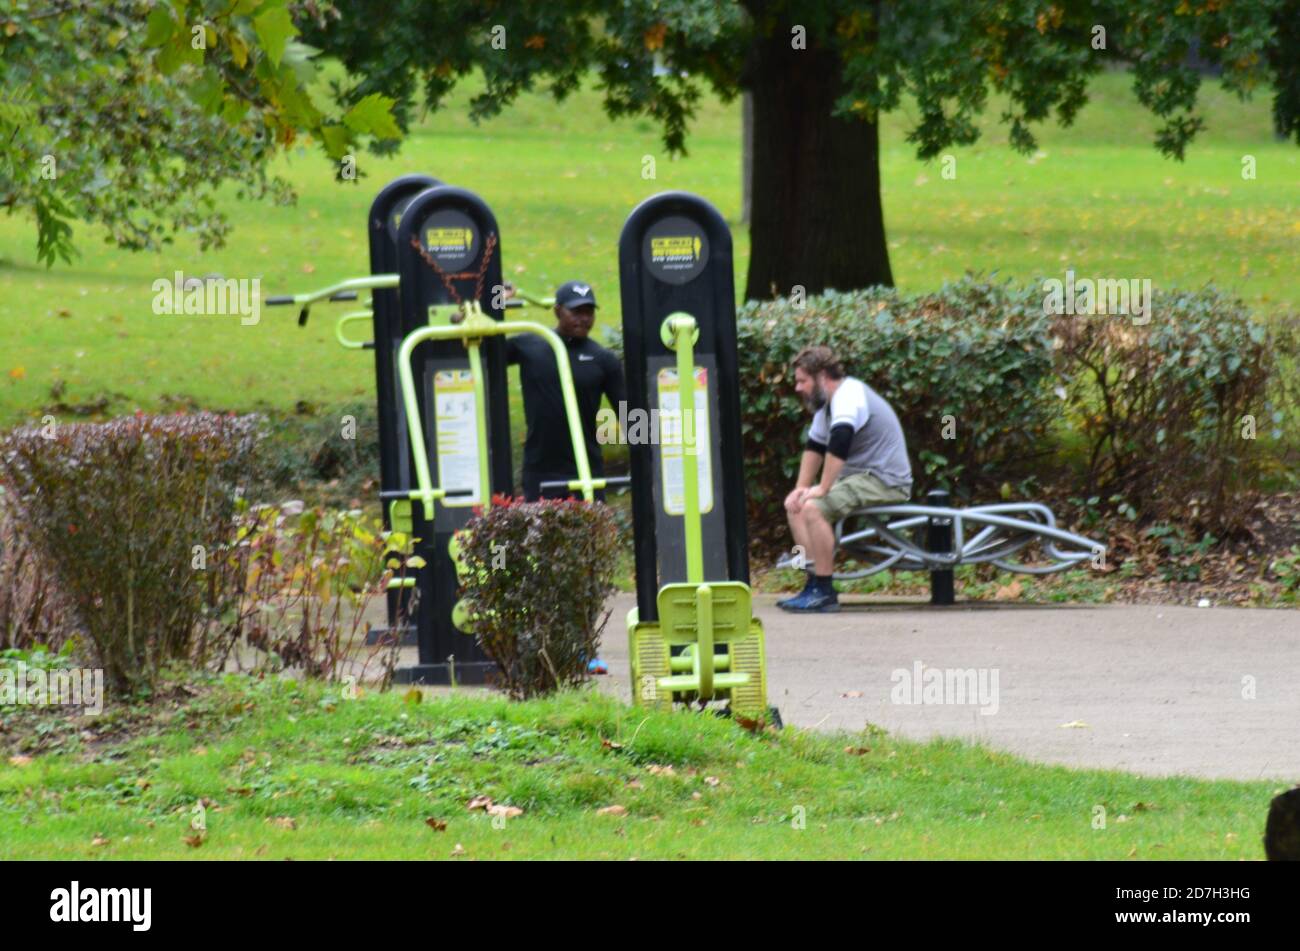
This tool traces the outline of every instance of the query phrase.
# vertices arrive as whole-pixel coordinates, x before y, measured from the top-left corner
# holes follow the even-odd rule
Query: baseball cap
[[[570,281],[561,285],[556,291],[555,300],[558,305],[571,309],[577,307],[586,305],[597,306],[592,286],[586,282],[578,281]]]

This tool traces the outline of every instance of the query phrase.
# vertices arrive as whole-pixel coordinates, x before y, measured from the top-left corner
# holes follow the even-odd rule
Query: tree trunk
[[[795,286],[802,286],[807,294],[893,284],[883,223],[878,156],[878,127],[872,122],[831,117],[834,104],[842,92],[839,57],[818,47],[810,34],[807,49],[792,49],[791,25],[778,22],[768,36],[757,36],[746,70],[746,84],[753,97],[753,204],[750,224],[751,250],[746,299],[762,299],[789,295]]]
[[[747,225],[751,222],[752,197],[753,141],[753,108],[752,95],[746,91],[742,97],[742,222]]]

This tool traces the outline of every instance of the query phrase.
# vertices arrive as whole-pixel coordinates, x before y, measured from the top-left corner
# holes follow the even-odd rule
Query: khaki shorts
[[[833,525],[853,512],[870,506],[906,502],[910,497],[910,487],[902,488],[890,487],[872,473],[856,473],[838,478],[827,495],[813,501],[827,521]]]

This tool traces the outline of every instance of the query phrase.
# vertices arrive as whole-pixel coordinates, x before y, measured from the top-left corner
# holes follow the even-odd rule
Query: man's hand
[[[801,510],[808,494],[810,490],[807,488],[797,487],[788,494],[785,500],[784,504],[786,511],[792,514],[798,514]]]

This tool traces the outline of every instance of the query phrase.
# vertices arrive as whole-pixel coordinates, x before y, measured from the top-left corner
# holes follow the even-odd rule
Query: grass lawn
[[[934,858],[1261,859],[1260,834],[1275,784],[1151,778],[1035,765],[961,741],[903,742],[870,727],[857,735],[786,731],[751,735],[729,721],[692,713],[650,713],[590,692],[519,704],[475,692],[416,703],[395,692],[344,699],[336,687],[232,676],[182,689],[150,708],[107,710],[97,720],[20,708],[0,734],[0,860],[23,858],[460,858]],[[522,810],[521,816],[495,818],[466,806],[477,795]],[[191,828],[201,801],[206,832]],[[1099,806],[1105,809],[1106,828],[1093,829]],[[615,805],[625,814],[600,813]]]
[[[739,104],[706,99],[689,141],[690,156],[674,161],[663,154],[656,128],[647,120],[606,121],[596,91],[587,88],[560,106],[541,95],[526,96],[502,117],[477,128],[466,119],[463,104],[477,87],[465,85],[452,106],[418,125],[396,159],[362,158],[360,185],[337,185],[324,158],[305,150],[278,163],[301,192],[296,209],[237,202],[230,190],[224,203],[235,226],[229,247],[204,255],[186,235],[164,254],[130,254],[106,246],[98,229],[79,229],[80,260],[48,270],[35,261],[35,225],[23,216],[0,219],[0,425],[40,416],[57,388],[65,404],[85,404],[107,395],[109,413],[195,402],[218,409],[289,408],[302,399],[325,408],[372,395],[371,355],[337,347],[329,308],[322,307],[304,332],[287,309],[267,310],[258,326],[242,327],[236,318],[160,317],[151,314],[152,282],[175,273],[261,279],[264,296],[320,286],[367,270],[365,212],[376,190],[397,174],[422,171],[476,191],[492,205],[501,224],[505,272],[521,286],[542,294],[577,275],[596,284],[604,323],[619,322],[616,241],[623,221],[635,203],[661,190],[687,188],[712,200],[733,224],[739,286],[748,263],[748,232],[740,223]],[[1005,147],[1006,134],[989,117],[983,141],[955,151],[957,178],[943,179],[939,162],[919,162],[903,137],[912,117],[907,109],[884,118],[882,154],[885,212],[895,277],[904,292],[925,291],[970,269],[1018,279],[1064,275],[1150,278],[1156,286],[1196,287],[1212,279],[1240,294],[1263,315],[1298,306],[1293,257],[1300,229],[1300,149],[1273,140],[1265,98],[1243,105],[1211,84],[1203,87],[1209,127],[1182,165],[1161,157],[1150,144],[1155,123],[1133,99],[1126,76],[1110,73],[1095,83],[1092,102],[1072,129],[1043,128],[1039,154],[1024,158]],[[1243,155],[1257,159],[1258,179],[1241,179]],[[642,157],[657,159],[656,179],[642,179]]]

